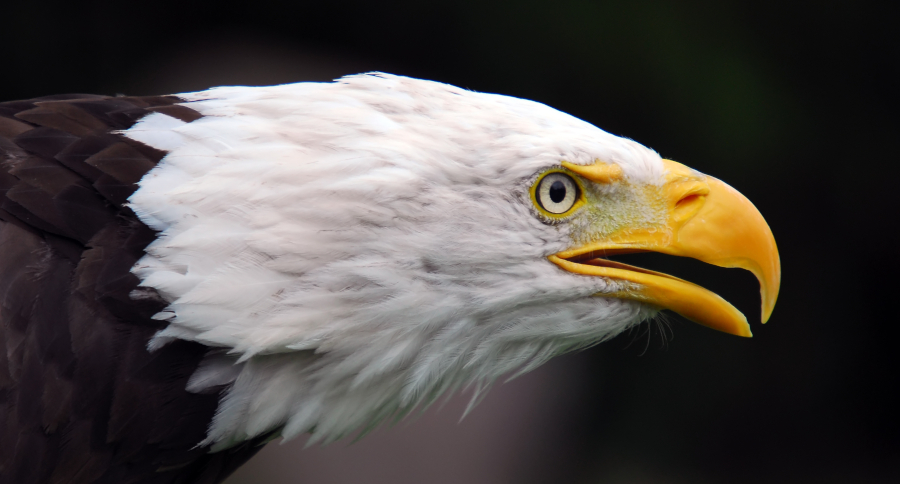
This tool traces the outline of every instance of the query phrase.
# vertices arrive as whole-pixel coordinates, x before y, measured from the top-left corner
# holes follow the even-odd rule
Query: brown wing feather
[[[257,440],[216,455],[194,446],[203,439],[218,403],[218,394],[194,394],[184,391],[187,381],[208,349],[200,344],[178,341],[150,354],[146,349],[147,341],[163,324],[150,318],[167,304],[150,290],[139,289],[140,298],[130,297],[139,282],[129,271],[156,235],[122,204],[138,188],[136,184],[166,153],[111,133],[115,130],[126,129],[149,112],[159,112],[190,123],[201,115],[179,104],[176,97],[116,97],[69,95],[0,104],[0,484],[63,483],[218,483],[258,450]]]

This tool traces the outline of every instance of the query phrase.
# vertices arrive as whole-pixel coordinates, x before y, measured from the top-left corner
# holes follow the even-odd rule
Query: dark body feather
[[[140,179],[166,154],[111,132],[128,128],[143,116],[158,111],[190,123],[201,115],[180,105],[177,97],[114,97],[73,95],[0,103],[0,484],[65,483],[218,483],[261,448],[257,440],[217,454],[194,446],[204,438],[219,401],[219,393],[195,394],[185,391],[186,383],[209,348],[196,343],[176,341],[150,354],[146,342],[165,324],[150,318],[167,304],[152,291],[137,287],[138,279],[129,271],[156,235],[124,204]]]

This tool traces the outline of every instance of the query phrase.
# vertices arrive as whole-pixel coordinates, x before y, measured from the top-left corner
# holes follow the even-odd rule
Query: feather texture
[[[665,171],[657,153],[539,103],[464,90],[442,84],[377,73],[343,78],[334,83],[305,83],[261,88],[231,87],[165,97],[59,96],[0,105],[0,349],[0,482],[219,482],[273,436],[313,432],[313,440],[331,441],[407,413],[467,384],[476,386],[476,398],[500,376],[525,372],[558,354],[598,343],[656,314],[656,308],[630,300],[595,296],[622,290],[625,283],[559,271],[545,256],[631,223],[652,224],[659,218],[632,187],[660,183]],[[593,204],[560,224],[546,218],[532,204],[528,191],[539,175],[563,162],[589,164],[597,160],[621,166],[624,182],[584,189]]]
[[[128,128],[148,113],[173,118],[180,124],[198,119],[199,113],[175,104],[181,100],[173,97],[114,98],[73,94],[0,104],[0,484],[152,482],[156,483],[219,482],[257,450],[253,441],[222,454],[212,454],[196,444],[204,438],[219,399],[214,383],[205,395],[187,392],[184,388],[208,349],[194,342],[180,341],[152,354],[145,350],[149,339],[166,325],[151,318],[167,305],[152,288],[138,288],[138,278],[129,272],[156,234],[122,204],[137,188],[137,182],[163,157],[164,152],[111,132]]]
[[[180,339],[222,348],[243,366],[222,402],[206,442],[223,448],[277,428],[286,438],[315,429],[313,438],[329,441],[409,410],[470,381],[485,387],[502,374],[533,367],[556,354],[599,342],[655,314],[655,309],[623,299],[600,300],[590,296],[620,288],[615,282],[563,273],[545,258],[573,244],[577,224],[551,224],[535,214],[527,189],[538,174],[565,161],[587,165],[599,159],[620,165],[631,184],[657,183],[664,172],[657,153],[539,103],[384,74],[350,76],[329,84],[308,83],[261,88],[229,87],[178,96],[204,117],[186,124],[159,114],[149,115],[123,134],[130,138],[170,153],[143,178],[129,205],[145,223],[161,233],[134,270],[144,286],[154,288],[171,304],[155,317],[170,324],[154,338],[152,349]]]

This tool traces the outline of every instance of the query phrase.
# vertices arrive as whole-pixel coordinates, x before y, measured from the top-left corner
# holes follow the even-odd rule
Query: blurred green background
[[[52,2],[10,0],[2,5],[0,98],[6,100],[65,92],[161,94],[191,91],[224,84],[265,84],[330,79],[352,73],[380,70],[541,101],[728,182],[752,200],[766,217],[779,244],[783,266],[782,293],[769,325],[753,324],[755,338],[747,340],[713,332],[671,316],[666,339],[654,325],[578,354],[559,358],[544,368],[499,387],[460,424],[465,397],[456,398],[413,421],[379,431],[355,444],[342,443],[303,450],[303,442],[269,446],[228,483],[348,482],[587,483],[900,483],[900,402],[896,396],[899,334],[896,312],[898,257],[898,70],[900,53],[895,16],[889,2],[579,1],[424,1]],[[653,260],[654,268],[681,274],[716,291],[758,322],[758,288],[751,274],[681,261]]]

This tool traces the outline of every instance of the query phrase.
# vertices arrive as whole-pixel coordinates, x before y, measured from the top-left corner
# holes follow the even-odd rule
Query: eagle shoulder
[[[139,279],[129,271],[156,235],[125,204],[140,180],[167,153],[117,134],[150,113],[161,113],[188,123],[201,117],[172,96],[142,97],[114,97],[74,94],[0,103],[0,483],[88,482],[219,482],[260,449],[256,440],[214,455],[196,444],[204,438],[218,404],[218,392],[199,394],[184,390],[208,349],[197,342],[177,341],[152,353],[147,351],[148,340],[166,324],[150,318],[167,304],[150,288],[138,288]]]

